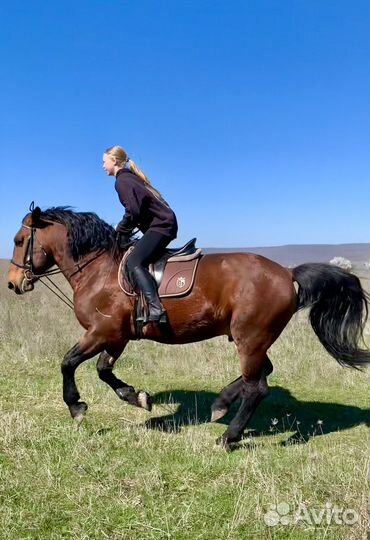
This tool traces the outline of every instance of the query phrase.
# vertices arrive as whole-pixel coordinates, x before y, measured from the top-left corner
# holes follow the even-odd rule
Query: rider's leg
[[[171,238],[163,235],[155,231],[148,230],[135,246],[132,252],[127,259],[127,268],[136,290],[139,289],[144,295],[147,301],[149,309],[149,316],[148,321],[153,322],[166,322],[165,311],[159,299],[156,283],[154,279],[149,272],[147,268],[150,262],[153,262],[162,255]]]
[[[154,280],[147,269],[141,266],[135,266],[132,270],[132,274],[136,285],[142,292],[147,302],[149,310],[148,322],[165,322],[165,310],[161,303],[158,295],[156,282]]]

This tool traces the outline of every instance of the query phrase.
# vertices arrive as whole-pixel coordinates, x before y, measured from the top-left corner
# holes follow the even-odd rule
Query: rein
[[[48,281],[60,292],[62,296],[61,296],[49,285],[41,279],[40,280],[41,283],[46,287],[64,303],[71,309],[74,310],[74,304],[72,300],[52,281],[49,277],[47,277]]]

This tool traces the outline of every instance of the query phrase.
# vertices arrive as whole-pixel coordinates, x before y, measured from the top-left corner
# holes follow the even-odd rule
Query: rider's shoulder
[[[131,187],[135,189],[141,188],[142,184],[138,179],[137,176],[130,172],[130,171],[126,169],[122,169],[117,173],[116,178],[116,185],[119,185],[127,187]]]

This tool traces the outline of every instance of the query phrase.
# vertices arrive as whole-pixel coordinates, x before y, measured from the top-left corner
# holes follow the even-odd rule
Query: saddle
[[[183,246],[177,249],[167,249],[162,257],[154,263],[149,265],[149,270],[156,281],[159,295],[160,298],[183,296],[191,292],[194,281],[198,264],[201,257],[201,249],[195,247],[196,238],[193,238]],[[126,262],[129,255],[134,248],[132,246],[124,255],[120,264],[118,275],[118,281],[121,288],[128,296],[136,297],[137,295],[130,282],[126,268]]]

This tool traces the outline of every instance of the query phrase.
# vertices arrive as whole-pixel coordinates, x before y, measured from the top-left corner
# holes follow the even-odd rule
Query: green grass
[[[60,363],[63,355],[75,342],[81,331],[69,310],[40,288],[25,298],[17,298],[1,287],[0,328],[0,540],[131,540],[162,539],[237,540],[257,538],[286,539],[366,539],[370,530],[369,507],[369,395],[369,375],[341,368],[325,353],[303,317],[294,319],[269,354],[276,369],[270,378],[271,394],[260,406],[245,439],[235,451],[227,452],[215,444],[215,440],[225,429],[225,424],[209,424],[210,406],[220,389],[239,374],[238,359],[233,346],[223,338],[187,346],[164,346],[149,342],[130,343],[116,368],[120,378],[154,395],[156,403],[151,414],[122,403],[96,375],[94,360],[82,365],[76,373],[81,396],[89,405],[86,421],[79,430],[75,430],[61,395]],[[330,524],[310,525],[301,523],[268,527],[263,518],[271,505],[285,502],[295,509],[303,502],[309,510],[321,510],[327,502],[357,511],[360,520],[352,526]]]

